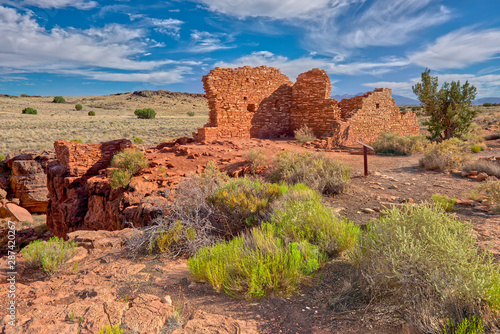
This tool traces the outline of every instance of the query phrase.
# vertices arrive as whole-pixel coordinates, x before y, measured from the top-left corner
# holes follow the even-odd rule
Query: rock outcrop
[[[32,151],[26,151],[16,155],[8,160],[8,165],[11,169],[10,182],[10,186],[13,197],[18,198],[22,207],[33,213],[45,213],[48,205],[47,170],[55,164],[55,154],[51,151],[36,152]],[[6,186],[1,184],[6,181],[0,181],[0,187]],[[2,179],[7,178],[4,175]]]

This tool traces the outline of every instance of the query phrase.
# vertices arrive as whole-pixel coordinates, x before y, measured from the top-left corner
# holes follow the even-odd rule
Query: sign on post
[[[368,176],[368,161],[367,163],[368,149],[369,149],[373,151],[375,150],[370,146],[359,141],[356,142],[360,144],[363,146],[364,166],[364,176]]]

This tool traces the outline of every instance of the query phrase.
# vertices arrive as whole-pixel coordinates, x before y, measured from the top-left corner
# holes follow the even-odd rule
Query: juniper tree
[[[445,82],[438,91],[438,77],[431,77],[429,68],[421,74],[421,81],[412,87],[413,91],[417,96],[420,101],[424,111],[430,118],[423,123],[427,128],[430,133],[429,139],[434,140],[442,140],[454,137],[460,137],[467,133],[474,117],[479,111],[472,109],[472,101],[476,98],[477,89],[467,81],[461,86],[459,81]]]

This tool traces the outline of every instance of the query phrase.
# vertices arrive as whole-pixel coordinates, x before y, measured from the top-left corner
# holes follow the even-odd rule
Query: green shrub
[[[416,112],[420,109],[418,107],[414,106],[412,107],[411,108],[412,112]]]
[[[110,325],[106,325],[100,328],[98,333],[101,334],[122,334],[126,333],[124,331],[119,324],[116,324],[112,326]]]
[[[460,323],[463,318],[474,315],[479,318],[492,310],[498,310],[500,306],[500,268],[489,252],[478,250],[471,223],[463,222],[448,214],[441,207],[427,204],[419,206],[406,206],[400,209],[394,208],[383,211],[384,216],[368,225],[367,232],[360,235],[358,246],[353,254],[353,259],[365,280],[366,286],[374,299],[387,299],[404,311],[405,318],[425,332],[438,332],[445,325],[439,320],[449,318],[454,323]]]
[[[428,170],[438,170],[457,169],[471,160],[471,155],[469,150],[465,143],[456,138],[451,138],[451,139],[442,141],[441,143],[432,143],[425,148],[424,155],[419,162],[420,166]]]
[[[209,162],[201,175],[192,175],[181,182],[176,190],[174,201],[166,207],[160,207],[159,211],[164,212],[161,216],[154,220],[152,225],[144,229],[142,233],[127,242],[127,247],[131,255],[158,252],[163,252],[173,258],[181,256],[192,256],[203,247],[214,244],[217,239],[221,239],[223,233],[220,229],[219,221],[226,217],[221,217],[213,206],[207,202],[207,197],[228,180],[226,175],[220,172],[213,162]]]
[[[215,208],[226,219],[221,219],[221,223],[226,234],[234,235],[251,226],[259,223],[267,218],[270,212],[270,204],[288,190],[288,187],[276,184],[263,182],[256,180],[252,180],[245,178],[237,178],[230,180],[215,190],[207,199],[208,203],[212,204]]]
[[[74,142],[82,144],[84,142],[82,140],[78,139],[74,139],[70,140],[70,142]]]
[[[478,171],[479,173],[483,172],[491,176],[496,176],[494,177],[500,178],[500,164],[495,161],[487,160],[483,159],[479,159],[477,160],[471,161],[465,164],[462,168],[465,171]]]
[[[76,241],[65,242],[63,238],[53,237],[48,240],[49,241],[36,240],[32,242],[22,250],[23,255],[29,264],[38,266],[46,272],[52,274],[56,272],[64,262],[71,258],[75,254],[77,245]]]
[[[29,97],[29,95],[25,94],[21,94],[20,97]]]
[[[379,136],[372,145],[376,153],[390,153],[398,155],[410,155],[419,152],[423,151],[425,147],[429,141],[422,135],[407,135],[403,136],[397,133],[383,132]]]
[[[119,169],[111,171],[110,182],[113,189],[122,188],[126,188],[129,184],[132,176],[142,169],[146,168],[150,165],[143,152],[137,150],[129,149],[125,149],[125,150],[115,155],[112,160],[111,163],[112,166]]]
[[[297,141],[301,144],[315,140],[316,138],[311,128],[310,128],[306,125],[305,125],[299,129],[294,131],[294,136]]]
[[[146,109],[136,109],[134,113],[138,118],[143,119],[154,119],[156,115],[156,113],[153,109],[149,108],[144,108]]]
[[[473,317],[463,319],[462,322],[455,326],[450,319],[447,319],[447,326],[443,329],[442,334],[485,334],[485,327],[481,319],[477,319],[474,315]]]
[[[314,154],[307,152],[300,153],[284,151],[276,156],[273,170],[268,177],[274,182],[284,181],[290,184],[302,183],[324,194],[335,194],[340,193],[346,190],[348,186],[352,169],[348,166],[341,162],[336,161],[321,154]]]
[[[354,225],[352,222],[338,218],[334,211],[324,205],[321,200],[321,195],[315,191],[302,184],[297,184],[279,199],[274,204],[271,220],[279,229],[282,236],[288,241],[306,241],[317,246],[323,251],[331,256],[339,254],[349,250],[356,244],[360,230],[359,226]]]
[[[318,269],[326,260],[326,256],[321,253],[317,247],[305,242],[295,242],[287,243],[277,236],[278,232],[275,225],[264,222],[261,226],[253,228],[250,234],[237,237],[229,241],[218,243],[211,247],[204,247],[188,260],[188,266],[194,279],[208,282],[218,291],[222,290],[231,295],[244,294],[251,298],[266,296],[271,292],[277,295],[290,295],[298,289],[299,284]]]
[[[143,139],[139,138],[140,137],[133,136],[132,141],[136,144],[141,144],[143,143]]]
[[[449,197],[445,195],[435,194],[431,196],[431,198],[434,205],[441,207],[444,210],[448,212],[453,210],[457,199],[453,197]]]
[[[79,111],[82,110],[83,106],[80,104],[76,104],[75,106],[75,110]]]
[[[0,163],[2,163],[5,159],[5,155],[1,154],[0,155]]]
[[[54,98],[52,102],[55,103],[66,103],[65,99],[61,96],[58,96],[54,97]]]
[[[486,149],[486,145],[484,144],[474,144],[470,146],[471,151],[474,153],[478,153]]]
[[[88,114],[88,116],[95,116],[96,115],[94,111],[89,111]]]
[[[260,169],[264,167],[268,160],[267,156],[264,153],[262,149],[251,149],[247,154],[245,159],[251,163],[251,167],[252,173],[256,172]]]
[[[482,183],[469,194],[469,198],[476,199],[483,197],[487,203],[490,203],[496,210],[500,210],[500,181],[490,180],[492,181],[487,181]]]
[[[195,112],[194,111],[190,111],[186,113],[188,114],[187,115],[191,117],[195,116]]]
[[[37,115],[37,110],[30,107],[29,107],[22,109],[22,114],[30,114]]]

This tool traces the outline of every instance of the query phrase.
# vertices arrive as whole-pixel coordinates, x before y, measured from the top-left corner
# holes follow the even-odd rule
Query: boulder
[[[32,216],[29,211],[13,203],[9,202],[10,203],[7,203],[3,206],[10,215],[10,217],[20,222],[28,222],[32,224],[34,221]]]

